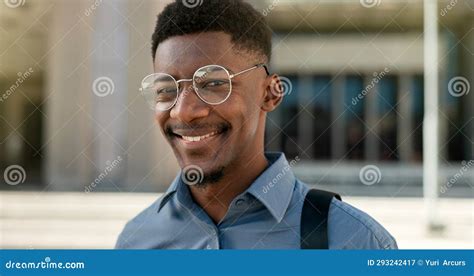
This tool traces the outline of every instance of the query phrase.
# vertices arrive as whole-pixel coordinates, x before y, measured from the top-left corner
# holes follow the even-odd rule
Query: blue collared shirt
[[[252,184],[246,191],[236,197],[231,203],[225,217],[216,225],[202,208],[193,201],[187,185],[182,182],[179,174],[164,195],[126,224],[116,243],[116,248],[127,249],[300,249],[300,219],[305,195],[309,190],[308,186],[295,178],[290,166],[283,153],[265,153],[270,165]],[[333,199],[329,208],[328,227],[329,249],[397,249],[396,240],[377,222],[367,214],[344,202]]]

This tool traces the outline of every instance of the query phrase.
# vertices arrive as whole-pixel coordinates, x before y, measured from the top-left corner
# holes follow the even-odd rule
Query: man
[[[155,111],[157,123],[172,148],[182,170],[163,196],[127,224],[117,240],[116,248],[170,249],[174,248],[193,249],[301,249],[300,233],[302,209],[305,197],[309,190],[308,186],[295,178],[283,153],[264,153],[264,135],[266,114],[274,110],[283,100],[278,75],[268,73],[267,65],[271,56],[271,34],[262,15],[243,1],[218,0],[191,7],[184,1],[177,1],[167,6],[159,16],[152,39],[152,54],[155,73],[144,78],[141,90]],[[333,198],[330,204],[327,223],[328,249],[390,249],[397,248],[395,240],[384,228],[368,215],[346,203]]]

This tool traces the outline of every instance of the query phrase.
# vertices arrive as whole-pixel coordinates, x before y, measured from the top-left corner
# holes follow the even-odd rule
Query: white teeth
[[[217,132],[211,132],[211,133],[201,136],[182,136],[182,140],[183,139],[187,141],[195,142],[200,141],[204,139],[208,138],[217,134]]]

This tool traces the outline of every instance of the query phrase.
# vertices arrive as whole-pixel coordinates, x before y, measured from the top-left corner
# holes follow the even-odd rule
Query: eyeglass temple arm
[[[268,67],[263,63],[259,64],[258,64],[250,68],[246,69],[242,71],[231,75],[230,78],[233,78],[234,77],[242,74],[255,69],[261,67],[263,67],[265,70],[267,75],[271,75],[270,74],[268,70]]]

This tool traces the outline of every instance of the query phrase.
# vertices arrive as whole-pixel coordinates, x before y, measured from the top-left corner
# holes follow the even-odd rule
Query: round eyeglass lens
[[[141,91],[146,100],[148,104],[153,110],[157,110],[164,111],[170,109],[175,103],[177,99],[178,95],[178,85],[175,79],[170,75],[161,73],[157,73],[146,77],[142,82],[142,87]]]
[[[201,68],[196,71],[193,77],[193,83],[196,91],[199,97],[206,103],[215,105],[224,102],[230,96],[231,90],[231,82],[229,73],[224,67],[215,65],[210,65]]]

